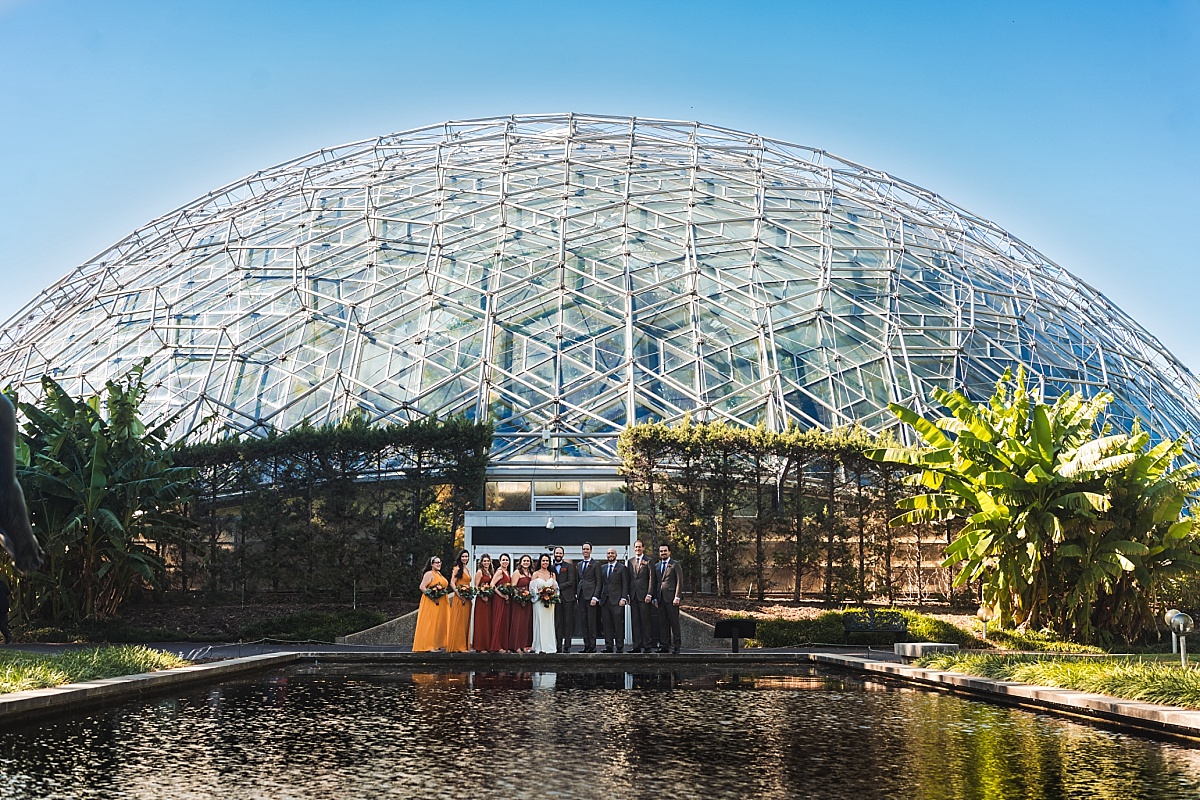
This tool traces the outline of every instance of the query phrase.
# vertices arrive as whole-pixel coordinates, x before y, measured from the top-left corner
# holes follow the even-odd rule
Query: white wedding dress
[[[541,653],[556,653],[557,645],[555,630],[555,613],[556,607],[552,604],[548,609],[537,597],[541,589],[546,586],[553,586],[557,592],[559,583],[553,578],[548,580],[534,577],[530,585],[530,590],[534,597],[533,608],[533,651]]]

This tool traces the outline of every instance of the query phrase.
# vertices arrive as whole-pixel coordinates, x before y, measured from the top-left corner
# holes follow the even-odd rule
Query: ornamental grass
[[[187,666],[190,662],[178,656],[142,646],[122,645],[80,649],[50,655],[30,653],[18,650],[0,651],[0,694],[26,690],[52,687],[70,683],[142,673]]]
[[[1054,687],[1101,694],[1118,698],[1200,709],[1200,669],[1181,669],[1177,661],[1159,660],[1140,656],[1080,658],[1033,655],[959,654],[929,656],[916,660],[918,666],[1034,685]]]

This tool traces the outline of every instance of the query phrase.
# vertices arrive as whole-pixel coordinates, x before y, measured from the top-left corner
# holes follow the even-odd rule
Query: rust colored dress
[[[497,593],[491,600],[493,607],[491,611],[492,621],[491,637],[489,642],[491,651],[512,650],[509,635],[512,601]],[[512,581],[507,573],[502,573],[496,581],[497,588],[507,585]]]
[[[532,604],[519,603],[514,601],[511,608],[510,639],[512,645],[510,649],[519,650],[532,648],[533,639],[533,611]],[[529,589],[531,578],[520,574],[516,579],[515,586],[519,589]]]
[[[447,652],[467,652],[469,648],[469,633],[472,607],[470,601],[464,602],[458,596],[451,594],[445,599],[450,602],[447,614],[446,647]],[[468,587],[472,585],[471,575],[463,569],[455,584],[456,588]]]
[[[418,611],[417,624],[413,644],[413,652],[426,652],[444,648],[448,614],[448,597],[443,597],[435,602],[422,592]],[[436,573],[430,583],[430,587],[448,587],[448,581],[442,574]]]
[[[475,601],[474,610],[473,639],[472,646],[475,651],[482,652],[487,652],[491,650],[492,630],[492,608],[497,602],[495,598],[489,599],[477,597]],[[490,574],[484,573],[480,584],[490,584]]]

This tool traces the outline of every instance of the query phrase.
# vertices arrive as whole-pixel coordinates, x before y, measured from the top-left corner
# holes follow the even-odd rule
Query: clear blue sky
[[[0,318],[8,317],[41,289],[149,220],[230,181],[313,149],[452,118],[557,110],[698,120],[818,147],[920,184],[1008,229],[1106,294],[1156,335],[1194,371],[1200,371],[1200,343],[1195,335],[1200,272],[1200,0],[1117,2],[641,2],[188,2],[0,0]]]

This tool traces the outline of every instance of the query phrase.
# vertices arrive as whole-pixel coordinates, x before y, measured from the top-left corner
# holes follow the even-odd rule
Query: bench
[[[849,644],[850,634],[855,633],[884,633],[895,634],[898,641],[906,641],[908,619],[899,611],[869,609],[864,611],[844,611],[842,616],[843,622],[844,644]]]
[[[734,618],[716,621],[713,634],[714,638],[727,638],[732,639],[732,653],[739,653],[739,640],[743,638],[754,638],[756,634],[756,619]]]

